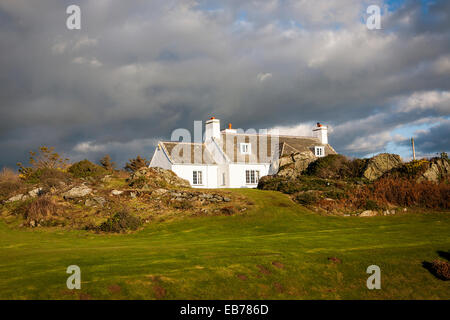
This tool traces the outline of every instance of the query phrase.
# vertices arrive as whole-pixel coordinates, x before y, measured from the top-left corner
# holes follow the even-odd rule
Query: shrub
[[[81,178],[92,177],[98,177],[103,176],[107,174],[107,172],[104,168],[89,161],[85,159],[85,160],[80,161],[70,166],[71,167],[67,170],[75,177]]]
[[[147,184],[147,178],[145,176],[141,176],[137,178],[132,180],[131,181],[129,184],[130,187],[141,189],[145,187]]]
[[[121,210],[113,215],[113,216],[109,218],[99,226],[97,228],[98,230],[106,232],[114,232],[119,233],[128,230],[137,230],[142,224],[141,219],[132,215],[126,210]]]
[[[413,206],[434,209],[450,209],[450,185],[444,182],[438,184],[427,181],[417,182],[413,179],[384,177],[377,180],[372,184],[363,186],[362,188],[356,188],[348,192],[348,204],[357,208],[365,208],[367,199],[371,199],[378,204],[392,204],[400,206],[411,207]]]
[[[368,199],[367,201],[366,199],[365,208],[367,210],[378,210],[379,208],[378,203],[377,205],[376,201]]]
[[[338,179],[356,177],[360,176],[364,166],[365,162],[359,159],[353,161],[346,158],[345,156],[337,154],[332,154],[318,159],[310,163],[305,172],[306,175],[314,176],[325,179]]]
[[[37,169],[66,169],[68,165],[68,158],[62,158],[58,153],[54,151],[54,147],[50,147],[42,146],[36,152],[32,151],[29,152],[30,155],[29,160],[30,167],[26,167],[19,162],[17,165],[22,178],[26,179]]]
[[[228,206],[221,208],[220,211],[222,214],[228,215],[232,215],[235,214],[239,211],[236,207],[232,206]]]
[[[434,260],[431,264],[431,268],[438,277],[444,280],[450,280],[450,263],[445,261],[439,260]]]
[[[99,161],[101,165],[104,169],[108,171],[112,171],[114,170],[116,166],[115,162],[112,162],[109,154],[107,154]]]
[[[135,159],[129,159],[129,162],[127,162],[124,168],[126,171],[133,172],[137,171],[140,168],[144,167],[148,167],[149,163],[148,159],[142,158],[138,155]]]
[[[311,192],[302,192],[304,193],[299,193],[295,198],[298,203],[305,205],[311,205],[315,203],[319,200],[316,194]]]
[[[41,183],[48,187],[55,187],[62,183],[66,183],[70,182],[71,178],[70,174],[60,169],[48,168],[39,168],[34,170],[30,173],[26,179],[26,182],[31,183]]]

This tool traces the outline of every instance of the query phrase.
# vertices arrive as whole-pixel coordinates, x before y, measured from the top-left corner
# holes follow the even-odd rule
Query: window
[[[193,171],[193,185],[201,185],[203,184],[202,179],[202,171]]]
[[[250,154],[251,152],[251,144],[249,143],[241,143],[240,146],[240,152],[243,154]]]
[[[326,156],[325,155],[324,148],[323,146],[316,146],[315,149],[315,156],[320,157]]]
[[[261,173],[257,170],[246,170],[246,184],[257,184],[259,180],[260,174]]]

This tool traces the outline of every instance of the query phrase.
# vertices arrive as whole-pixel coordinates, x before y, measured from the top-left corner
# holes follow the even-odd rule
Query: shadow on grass
[[[438,263],[437,265],[438,260],[434,260],[433,262],[423,261],[421,265],[437,278],[441,280],[449,280],[448,276],[443,275],[443,272],[446,273],[449,271],[438,270],[439,266]],[[440,250],[436,252],[439,256],[440,257],[445,259],[450,262],[450,251],[440,251]],[[443,261],[440,264],[440,265],[447,264],[448,266],[448,262]]]
[[[437,251],[438,255],[442,258],[447,259],[445,260],[450,261],[450,251],[444,252],[446,251],[439,251],[441,250]]]

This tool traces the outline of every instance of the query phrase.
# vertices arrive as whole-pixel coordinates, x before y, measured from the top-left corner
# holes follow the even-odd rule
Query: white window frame
[[[323,146],[315,146],[314,148],[314,152],[316,157],[324,157],[325,155],[325,147]]]
[[[197,185],[203,185],[203,172],[200,170],[194,170],[193,173],[193,185],[199,186]]]
[[[241,154],[251,154],[251,144],[249,143],[240,143],[240,150]]]
[[[250,185],[257,184],[258,184],[260,176],[260,172],[259,170],[255,170],[249,169],[251,170],[245,170],[245,174],[246,184]]]

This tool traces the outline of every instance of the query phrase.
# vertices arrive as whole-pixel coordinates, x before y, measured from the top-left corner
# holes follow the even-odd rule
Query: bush
[[[306,175],[314,176],[325,179],[336,179],[351,178],[360,177],[364,168],[365,164],[365,160],[358,159],[350,160],[342,155],[336,154],[332,154],[318,159],[310,163],[305,172]]]
[[[67,168],[69,159],[61,157],[58,153],[54,151],[54,147],[50,147],[42,146],[36,152],[32,151],[29,152],[30,155],[29,160],[30,167],[26,167],[19,162],[17,165],[22,178],[26,179],[37,169],[61,169],[63,170]]]
[[[302,192],[304,193],[299,193],[295,198],[298,203],[305,205],[311,205],[315,203],[319,200],[318,196],[314,193],[310,192]]]
[[[221,208],[220,211],[222,214],[228,215],[232,215],[235,214],[239,211],[236,207],[232,206],[228,206]]]
[[[116,166],[115,162],[112,162],[111,159],[110,155],[107,154],[99,161],[101,165],[104,169],[108,171],[112,171],[114,170]]]
[[[142,224],[141,219],[132,215],[126,210],[121,210],[113,215],[113,216],[109,218],[99,226],[95,229],[106,232],[117,232],[115,233],[123,232],[127,230],[137,230]]]
[[[103,176],[107,174],[107,171],[102,167],[91,162],[87,160],[83,160],[81,161],[76,163],[71,166],[68,170],[73,176],[78,178],[95,177],[99,177]]]
[[[413,179],[384,177],[377,180],[372,184],[348,191],[349,203],[346,204],[359,208],[365,208],[367,199],[371,199],[378,204],[390,204],[407,207],[418,207],[434,209],[450,209],[450,185],[444,182],[438,184],[427,181],[417,182]]]
[[[31,183],[41,183],[48,187],[55,187],[62,183],[67,183],[71,181],[71,177],[68,173],[61,170],[62,169],[44,168],[39,168],[32,171],[26,178],[26,182]]]
[[[367,210],[378,210],[379,208],[378,204],[374,201],[369,199],[367,201],[366,199],[365,208]]]
[[[434,260],[431,264],[431,268],[438,277],[444,280],[450,280],[450,263],[445,261],[438,260]]]
[[[143,158],[142,159],[139,155],[134,159],[129,159],[129,162],[127,162],[124,168],[125,170],[130,172],[134,172],[143,167],[148,167],[150,162],[147,159]]]

